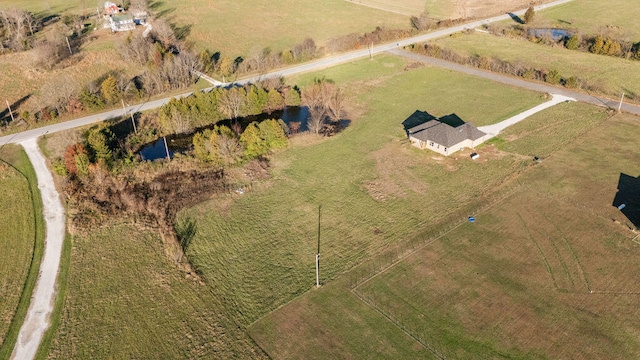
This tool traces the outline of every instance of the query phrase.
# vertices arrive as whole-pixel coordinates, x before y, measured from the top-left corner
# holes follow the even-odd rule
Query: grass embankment
[[[586,34],[610,33],[632,41],[640,41],[640,25],[633,16],[628,15],[637,10],[637,2],[633,0],[610,0],[605,2],[597,0],[581,0],[579,1],[574,1],[539,12],[536,15],[533,26],[557,27],[577,29]]]
[[[599,88],[601,93],[617,99],[623,92],[640,102],[640,61],[625,59],[570,50],[560,47],[552,47],[533,43],[527,40],[493,36],[488,34],[475,33],[470,35],[462,35],[439,39],[434,42],[441,47],[454,50],[462,55],[475,55],[499,59],[537,69],[556,70],[565,78],[573,76]]]
[[[351,33],[363,33],[373,31],[377,26],[394,29],[408,29],[410,26],[409,17],[380,10],[359,6],[343,0],[331,0],[320,2],[309,0],[302,0],[293,2],[285,0],[260,0],[249,2],[239,2],[231,0],[218,1],[214,4],[206,0],[192,0],[173,2],[159,2],[152,12],[185,29],[188,35],[187,40],[194,43],[198,49],[208,49],[218,51],[227,56],[249,56],[259,54],[267,47],[278,52],[301,42],[308,37],[313,38],[318,46],[330,38]]]
[[[398,324],[395,336],[402,334],[400,326],[447,358],[629,358],[640,352],[640,343],[635,335],[640,328],[638,311],[633,304],[640,290],[633,281],[640,273],[636,260],[640,246],[630,240],[629,221],[611,204],[616,193],[620,172],[636,177],[640,174],[640,154],[634,137],[640,129],[635,116],[618,115],[608,120],[603,110],[582,104],[566,104],[567,112],[560,107],[547,110],[505,131],[497,146],[512,153],[529,154],[533,141],[541,145],[546,158],[518,179],[523,185],[520,191],[485,212],[475,214],[477,222],[464,224],[357,288],[374,307],[352,306],[345,310],[339,305],[358,298],[349,291],[349,273],[319,291],[311,292],[263,318],[250,327],[249,332],[269,354],[277,358],[294,357],[322,358],[346,354],[357,358],[361,344],[378,345],[366,335],[370,322],[381,321],[383,313]],[[410,351],[409,347],[399,340],[378,357],[395,358],[393,351]],[[535,131],[525,129],[529,120],[537,126],[553,122],[553,136],[549,128]],[[424,349],[412,356],[430,358],[434,354]],[[493,144],[478,149],[482,156]],[[533,140],[527,141],[515,135],[526,135]]]
[[[0,149],[0,206],[4,211],[0,214],[0,271],[0,347],[0,358],[8,358],[12,351],[21,325],[26,314],[37,277],[43,249],[44,233],[44,227],[42,219],[42,206],[34,171],[25,153],[19,146],[7,145]]]

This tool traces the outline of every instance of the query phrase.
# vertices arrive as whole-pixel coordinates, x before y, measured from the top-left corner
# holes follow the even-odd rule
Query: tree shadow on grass
[[[14,118],[20,117],[18,116],[17,109],[32,96],[29,94],[24,96],[10,105]],[[11,115],[9,111],[9,108],[5,108],[4,110],[0,112],[0,124],[5,124],[11,122]],[[6,105],[6,102],[3,104]]]
[[[508,13],[508,14],[513,20],[519,24],[525,24],[525,22],[517,15],[513,13]]]
[[[640,177],[634,177],[620,172],[618,187],[618,190],[613,201],[612,205],[618,208],[636,228],[640,228]]]

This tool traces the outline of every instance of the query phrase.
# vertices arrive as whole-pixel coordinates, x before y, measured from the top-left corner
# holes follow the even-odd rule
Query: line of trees
[[[562,46],[570,50],[574,50],[635,60],[640,60],[640,42],[634,42],[617,37],[613,35],[600,34],[592,35],[583,34],[571,30],[567,30],[571,35],[555,39],[552,35],[551,30],[546,33],[538,31],[534,31],[518,25],[506,27],[497,25],[486,27],[492,34],[500,36],[507,36],[526,39],[536,43],[551,46]]]
[[[444,48],[434,44],[426,44],[422,46],[414,46],[412,49],[414,52],[449,61],[482,69],[524,78],[531,80],[543,81],[552,84],[558,84],[570,88],[580,88],[590,91],[603,92],[600,86],[589,82],[574,76],[567,77],[560,74],[558,70],[554,69],[539,69],[520,63],[514,63],[501,59],[475,55],[462,55],[453,50]]]
[[[261,84],[252,84],[241,87],[221,88],[216,88],[208,92],[197,92],[191,96],[178,99],[174,98],[168,103],[162,106],[159,111],[159,122],[161,134],[169,134],[188,133],[194,129],[214,124],[221,120],[232,119],[265,113],[271,113],[277,110],[282,110],[286,106],[300,106],[300,91],[294,87],[285,86],[280,83],[277,87],[265,86]]]

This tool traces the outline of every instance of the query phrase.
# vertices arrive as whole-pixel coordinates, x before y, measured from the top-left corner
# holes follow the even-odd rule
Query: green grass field
[[[454,113],[482,125],[499,121],[543,101],[537,93],[526,92],[455,73],[433,68],[422,68],[406,71],[400,66],[391,74],[368,85],[370,73],[387,72],[389,64],[397,64],[395,57],[383,57],[360,62],[364,78],[358,88],[354,73],[337,69],[336,73],[349,74],[352,89],[359,89],[353,99],[364,109],[364,115],[356,120],[341,134],[316,145],[289,149],[274,157],[273,179],[257,186],[243,196],[222,196],[181,214],[195,219],[199,230],[188,252],[191,259],[229,303],[246,326],[266,312],[309,289],[314,280],[313,255],[315,249],[318,205],[322,205],[323,257],[327,265],[323,279],[331,279],[415,231],[421,225],[440,218],[450,210],[499,184],[505,177],[523,166],[520,157],[507,156],[480,163],[465,161],[464,156],[445,159],[410,147],[405,139],[401,122],[417,109],[426,110],[438,116]],[[327,71],[326,76],[341,84],[340,78]]]
[[[597,34],[599,33],[610,34],[633,41],[640,41],[640,26],[634,17],[629,15],[637,8],[637,3],[633,0],[611,0],[607,1],[591,0],[581,0],[579,1],[573,1],[538,13],[534,24],[538,25],[577,29],[582,32],[588,34]]]
[[[42,210],[34,172],[24,151],[18,146],[4,146],[0,151],[0,208],[5,209],[0,215],[0,281],[0,348],[0,357],[9,356],[17,337],[17,333],[26,313],[30,297],[37,275],[37,271],[42,251],[43,232],[41,214]],[[34,258],[34,268],[32,268],[32,258]]]
[[[363,33],[373,31],[378,26],[389,28],[398,28],[409,29],[409,17],[371,8],[363,7],[341,0],[331,0],[320,2],[309,0],[294,1],[276,0],[241,1],[223,0],[214,2],[203,0],[173,2],[156,2],[157,6],[152,6],[154,13],[181,27],[190,30],[186,40],[194,43],[198,49],[208,49],[218,51],[227,56],[248,56],[261,53],[263,48],[269,47],[274,51],[281,51],[303,41],[307,37],[313,38],[319,46],[329,38],[352,33]]]
[[[640,99],[640,61],[630,60],[569,50],[559,47],[551,47],[537,44],[521,39],[513,39],[506,37],[500,37],[477,33],[470,35],[464,35],[439,39],[435,43],[443,47],[448,48],[465,55],[476,55],[505,60],[510,62],[548,70],[556,69],[565,78],[573,76],[600,87],[604,93],[616,98],[623,92],[637,101]]]
[[[59,327],[50,347],[49,358],[67,359],[72,358],[112,359],[117,358],[150,358],[177,359],[214,357],[221,358],[263,358],[263,354],[246,334],[236,326],[221,307],[215,284],[204,286],[187,278],[166,259],[161,240],[155,231],[123,223],[109,223],[106,227],[91,230],[91,234],[72,236],[71,264],[68,276],[68,290]]]
[[[317,206],[322,203],[323,245],[323,282],[327,282],[402,238],[416,232],[421,225],[440,218],[453,206],[488,190],[525,165],[520,156],[505,156],[482,162],[468,162],[465,155],[444,159],[410,147],[404,138],[401,122],[416,109],[427,110],[438,116],[455,112],[480,123],[496,122],[545,101],[540,95],[433,68],[405,69],[405,61],[389,55],[359,62],[358,71],[350,64],[300,78],[301,84],[324,74],[343,86],[352,102],[353,122],[342,134],[315,143],[291,147],[273,156],[273,179],[256,183],[241,196],[236,194],[220,195],[179,215],[196,219],[198,232],[187,253],[205,278],[206,285],[199,285],[182,277],[165,258],[160,239],[153,232],[124,224],[110,224],[91,233],[73,236],[66,302],[58,329],[52,341],[50,358],[149,358],[198,358],[216,354],[248,358],[262,355],[245,331],[246,327],[261,316],[310,289],[313,283],[313,261],[316,242]],[[390,336],[387,343],[410,344],[412,340],[393,334],[393,326],[386,326],[387,332],[377,337]],[[436,190],[440,184],[449,183],[444,191]],[[411,351],[399,350],[398,354],[411,355]],[[458,83],[465,83],[467,88],[460,90]],[[451,175],[459,181],[450,183]],[[305,142],[303,136],[294,142]],[[416,204],[427,204],[416,210]]]
[[[640,289],[634,280],[640,273],[636,259],[640,246],[630,240],[634,235],[628,229],[629,222],[612,204],[621,171],[634,177],[640,175],[640,154],[634,137],[640,129],[635,116],[619,115],[607,120],[605,112],[583,104],[568,104],[572,111],[564,113],[566,121],[557,121],[561,113],[547,110],[530,119],[539,124],[556,121],[555,132],[573,134],[575,138],[531,134],[546,151],[546,158],[514,180],[522,184],[518,193],[476,215],[476,223],[465,223],[355,289],[373,306],[350,306],[345,310],[339,304],[354,302],[359,298],[349,290],[351,273],[316,291],[310,292],[254,323],[249,329],[250,334],[273,358],[297,358],[358,357],[364,344],[373,346],[367,332],[373,322],[384,322],[385,316],[396,321],[396,332],[383,330],[396,338],[406,335],[400,328],[447,358],[631,358],[640,351],[638,311],[634,304]],[[431,358],[435,355],[416,340],[408,346],[405,339],[389,346],[377,358],[395,358],[403,351],[413,351],[413,358]],[[525,133],[515,127],[495,144],[512,153],[528,154],[531,145],[511,136]],[[374,260],[350,272],[355,275],[370,267],[379,269],[390,262]],[[493,144],[479,149],[482,156]]]

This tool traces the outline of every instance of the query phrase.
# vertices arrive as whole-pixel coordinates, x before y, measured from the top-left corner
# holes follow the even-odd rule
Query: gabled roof
[[[438,144],[446,147],[450,147],[468,139],[474,141],[487,134],[477,129],[472,123],[465,123],[457,127],[453,127],[445,123],[438,120],[431,120],[427,122],[411,128],[408,131],[409,135],[419,140],[426,141],[432,141]]]

